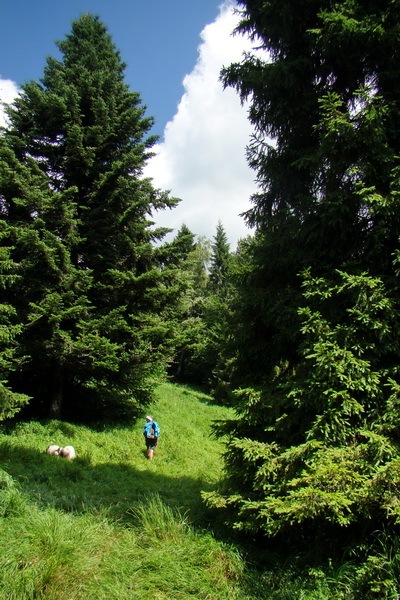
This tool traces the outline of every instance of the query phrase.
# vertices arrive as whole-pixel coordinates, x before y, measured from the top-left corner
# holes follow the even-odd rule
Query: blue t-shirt
[[[158,438],[160,435],[160,428],[157,422],[153,421],[149,422],[146,422],[144,426],[143,433],[144,433],[146,437],[150,437],[151,434],[155,434],[153,435]]]

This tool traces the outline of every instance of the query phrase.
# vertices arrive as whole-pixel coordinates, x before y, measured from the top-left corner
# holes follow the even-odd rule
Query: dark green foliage
[[[212,251],[209,278],[210,288],[213,293],[222,294],[226,287],[230,258],[231,258],[229,242],[224,228],[221,222],[218,222],[212,246]]]
[[[226,460],[228,475],[226,495],[210,494],[208,498],[211,504],[234,508],[233,525],[239,528],[262,530],[271,535],[282,534],[298,535],[299,526],[307,528],[313,520],[316,534],[323,525],[345,527],[355,523],[364,524],[359,533],[371,532],[384,520],[392,525],[400,523],[397,498],[400,488],[400,407],[398,375],[399,338],[399,302],[388,296],[381,280],[364,275],[356,276],[338,272],[336,282],[306,276],[304,293],[309,305],[299,311],[303,322],[302,333],[301,360],[295,370],[287,368],[276,371],[275,380],[261,391],[242,389],[236,393],[238,400],[238,420],[226,422],[222,429],[230,435]],[[338,303],[343,312],[337,313]]]
[[[20,408],[29,401],[29,397],[23,394],[19,394],[11,390],[8,384],[8,378],[11,372],[16,369],[23,359],[18,353],[17,339],[23,327],[15,321],[16,310],[9,304],[0,304],[0,420],[11,417],[20,410]],[[4,291],[16,281],[15,266],[10,259],[10,248],[4,247],[0,247],[0,289]]]
[[[397,134],[400,115],[398,2],[329,2],[325,0],[280,1],[238,0],[244,10],[238,30],[252,37],[265,57],[246,55],[241,63],[229,66],[221,73],[225,85],[235,87],[243,100],[250,99],[249,115],[255,131],[248,149],[249,164],[255,169],[260,188],[246,217],[256,228],[255,237],[242,252],[242,267],[236,271],[237,291],[230,321],[234,334],[224,348],[225,368],[219,372],[222,388],[237,387],[238,419],[224,427],[231,435],[226,456],[227,493],[209,499],[211,504],[229,506],[231,522],[238,528],[261,529],[269,535],[306,536],[308,531],[334,538],[353,526],[359,536],[379,526],[397,527],[398,519],[396,500],[399,488],[398,422],[399,304],[397,264],[400,228],[399,213],[399,138]],[[299,272],[306,281],[305,294]]]
[[[288,302],[284,304],[282,292],[275,306],[273,301],[275,290],[270,280],[270,288],[265,286],[261,265],[256,264],[256,256],[261,262],[263,236],[257,235],[240,241],[237,250],[231,257],[229,275],[229,292],[224,302],[225,308],[222,318],[224,322],[223,336],[220,340],[219,357],[213,379],[214,392],[220,400],[228,401],[232,390],[237,387],[253,386],[269,379],[271,370],[284,352],[293,352],[294,348],[293,343],[288,343],[285,334],[289,334],[292,339],[296,316],[296,307],[291,308]],[[285,300],[289,299],[288,292]]]
[[[190,232],[182,228],[174,242],[180,253],[181,258],[178,263],[178,280],[181,284],[180,295],[174,316],[175,352],[175,357],[170,370],[171,375],[178,381],[201,384],[205,383],[207,376],[202,359],[203,354],[206,343],[206,329],[203,317],[204,304],[207,300],[207,294],[208,278],[207,267],[210,258],[209,241],[202,237],[198,238],[195,244]]]
[[[240,356],[238,376],[252,375],[254,382],[261,383],[279,360],[296,360],[299,325],[296,315],[301,296],[298,273],[311,266],[316,275],[328,275],[338,267],[358,273],[366,269],[372,274],[387,278],[393,276],[392,259],[400,233],[399,212],[397,208],[399,139],[395,133],[399,117],[398,81],[399,77],[397,3],[377,3],[341,2],[334,5],[324,0],[244,1],[237,3],[245,9],[239,31],[254,37],[256,45],[265,50],[265,59],[248,54],[241,64],[235,64],[223,70],[223,84],[235,87],[242,99],[251,99],[249,117],[256,131],[248,148],[249,163],[256,171],[260,190],[253,198],[254,207],[248,211],[246,219],[257,228],[252,260],[253,266],[243,282],[253,300],[238,307],[240,320],[248,322],[255,333],[247,332],[237,345]],[[261,369],[253,366],[249,372],[246,355],[249,346],[263,359]]]
[[[218,363],[221,349],[225,344],[226,332],[226,322],[229,309],[228,301],[229,295],[233,293],[229,271],[232,256],[230,252],[228,240],[223,225],[219,222],[216,229],[216,234],[210,248],[210,241],[200,238],[193,248],[193,235],[184,225],[170,246],[170,256],[182,256],[176,264],[180,265],[180,278],[185,285],[181,298],[180,311],[175,328],[177,335],[177,352],[175,362],[171,371],[178,380],[210,387],[213,371]]]
[[[177,203],[140,176],[155,137],[146,137],[153,121],[146,116],[138,93],[129,91],[123,80],[124,66],[104,26],[97,18],[87,14],[72,24],[72,33],[59,43],[62,60],[48,59],[42,82],[25,84],[21,95],[9,109],[10,127],[0,138],[1,166],[0,184],[2,245],[11,248],[10,258],[18,265],[18,279],[9,286],[7,300],[16,312],[16,321],[21,327],[18,352],[26,357],[9,379],[14,390],[34,396],[31,407],[43,413],[78,418],[96,411],[96,415],[129,413],[148,400],[152,384],[163,371],[164,357],[154,349],[163,345],[168,332],[160,323],[160,314],[168,296],[168,284],[160,270],[160,264],[151,243],[165,233],[151,228],[151,211]]]
[[[195,236],[185,224],[183,224],[172,242],[163,245],[160,249],[160,253],[163,258],[166,265],[179,267],[183,265],[190,253],[194,251],[196,247]]]

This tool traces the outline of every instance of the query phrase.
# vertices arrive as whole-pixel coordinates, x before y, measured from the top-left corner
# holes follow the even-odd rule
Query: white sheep
[[[61,447],[57,445],[53,444],[54,445],[49,445],[46,450],[46,453],[53,455],[59,455],[61,450]]]
[[[62,448],[61,447],[59,454],[64,457],[70,460],[73,460],[76,456],[74,448],[71,446],[66,446]]]

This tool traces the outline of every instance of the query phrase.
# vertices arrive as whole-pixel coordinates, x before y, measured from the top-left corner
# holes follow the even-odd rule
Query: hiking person
[[[144,425],[143,433],[147,450],[147,458],[152,461],[154,450],[158,443],[158,439],[160,435],[160,428],[157,422],[153,420],[152,416],[148,415],[146,418],[146,422]]]

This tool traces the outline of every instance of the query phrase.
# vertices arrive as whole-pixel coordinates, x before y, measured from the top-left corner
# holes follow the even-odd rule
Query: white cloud
[[[231,35],[238,21],[230,4],[223,4],[217,19],[202,30],[198,59],[193,71],[184,78],[183,85],[185,90],[173,119],[167,125],[164,132],[164,141],[156,146],[157,155],[150,160],[145,170],[145,175],[153,178],[154,187],[171,190],[171,194],[183,199],[176,209],[160,211],[153,217],[157,225],[174,228],[174,233],[168,237],[173,237],[184,222],[193,233],[212,239],[215,234],[217,223],[221,221],[234,250],[238,239],[252,233],[238,214],[250,208],[249,196],[257,189],[254,182],[255,173],[248,167],[245,156],[245,148],[249,141],[252,129],[247,117],[247,109],[241,105],[237,92],[230,88],[224,90],[219,78],[221,68],[241,59],[243,52],[251,49],[251,43],[240,35]]]
[[[3,107],[3,103],[9,104],[13,102],[19,91],[17,84],[11,80],[7,79],[0,79],[0,126],[5,126],[7,122],[6,121],[6,116]]]
[[[246,107],[241,105],[238,95],[231,87],[224,90],[219,78],[221,68],[241,59],[244,51],[252,49],[251,42],[241,35],[231,35],[238,21],[238,16],[234,14],[232,6],[229,2],[221,5],[218,18],[202,30],[197,63],[192,72],[185,77],[183,83],[184,91],[173,120],[168,123],[164,132],[164,141],[155,148],[157,155],[150,160],[145,170],[145,175],[153,178],[154,186],[163,189],[170,189],[172,195],[183,199],[178,207],[157,212],[154,216],[157,225],[175,229],[169,238],[173,237],[184,222],[193,233],[213,239],[219,219],[223,224],[233,250],[238,239],[251,233],[239,214],[251,207],[249,197],[256,191],[255,172],[248,167],[245,156],[245,148],[249,141],[252,129],[247,117]],[[0,79],[0,101],[10,103],[18,93],[17,85],[13,81]],[[0,104],[0,125],[5,123]]]

